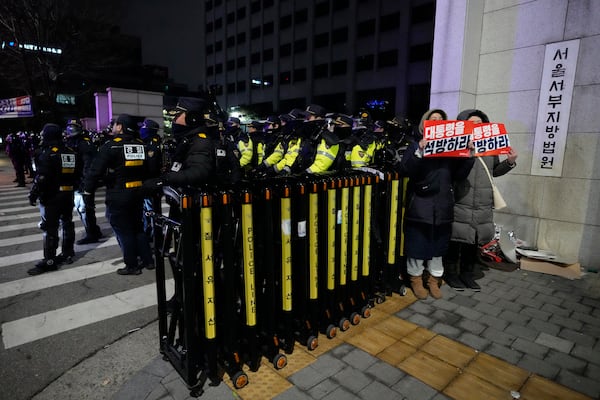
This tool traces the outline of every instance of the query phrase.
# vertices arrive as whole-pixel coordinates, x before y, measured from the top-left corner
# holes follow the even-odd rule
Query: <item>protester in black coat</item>
[[[408,147],[402,160],[400,168],[405,176],[409,177],[406,200],[404,220],[405,252],[407,259],[407,269],[415,296],[421,299],[427,298],[428,293],[423,284],[423,272],[426,267],[429,273],[426,280],[429,291],[434,298],[441,298],[439,287],[439,279],[443,273],[442,256],[446,253],[450,239],[453,218],[454,202],[453,182],[466,178],[474,163],[474,158],[423,157],[423,150],[428,142],[424,138]],[[421,130],[424,120],[447,120],[446,114],[443,110],[433,109],[424,114],[421,124]]]

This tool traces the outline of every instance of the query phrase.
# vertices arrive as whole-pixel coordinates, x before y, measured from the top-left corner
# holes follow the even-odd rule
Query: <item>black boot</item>
[[[117,274],[122,275],[138,275],[142,274],[142,270],[141,268],[137,268],[131,267],[126,266],[126,267],[118,269],[117,272]]]
[[[48,272],[57,270],[58,266],[57,261],[53,258],[48,259],[44,259],[36,263],[35,267],[28,270],[28,274],[33,276],[42,274]]]
[[[443,280],[451,287],[457,291],[464,291],[466,287],[464,283],[462,281],[457,274],[451,273],[447,273],[445,272],[443,276]]]
[[[481,291],[481,287],[477,283],[474,278],[474,264],[470,263],[461,267],[460,280],[464,283],[466,287],[477,292]]]

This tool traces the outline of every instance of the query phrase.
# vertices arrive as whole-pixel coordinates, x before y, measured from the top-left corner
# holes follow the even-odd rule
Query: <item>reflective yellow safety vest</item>
[[[357,168],[366,166],[372,163],[375,152],[377,148],[376,142],[373,142],[368,145],[366,149],[357,144],[352,149],[350,157],[350,161],[352,168]]]
[[[279,142],[276,146],[271,154],[264,160],[264,164],[268,166],[273,166],[282,160],[284,156],[284,147],[282,142]]]
[[[274,170],[277,172],[281,172],[285,167],[291,168],[299,154],[301,147],[302,142],[301,138],[294,138],[289,141],[288,145],[288,149],[283,157],[278,163],[274,165]]]
[[[313,162],[311,166],[307,168],[306,172],[311,173],[318,173],[328,171],[332,165],[336,158],[339,150],[339,144],[335,144],[331,146],[327,145],[325,139],[322,139],[317,147],[317,151]]]
[[[238,141],[237,146],[241,156],[239,161],[241,167],[249,166],[251,164],[253,153],[253,143],[251,139],[246,142],[242,140]]]

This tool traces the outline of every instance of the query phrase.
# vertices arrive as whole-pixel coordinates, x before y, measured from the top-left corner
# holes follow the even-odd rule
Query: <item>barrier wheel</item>
[[[361,314],[363,318],[369,318],[371,315],[371,307],[367,305],[368,306],[364,306],[361,311]]]
[[[350,327],[350,322],[347,318],[343,317],[342,317],[339,322],[339,325],[338,325],[341,331],[345,331],[349,329]]]
[[[283,354],[278,354],[276,355],[275,355],[272,362],[275,369],[278,370],[284,368],[287,364],[287,357]]]
[[[315,350],[318,346],[318,341],[317,337],[313,336],[309,336],[308,340],[307,341],[307,348],[310,352],[311,351]]]
[[[401,285],[399,291],[400,296],[406,296],[408,291],[407,287],[405,285]]]
[[[235,389],[240,389],[244,387],[248,384],[248,377],[246,373],[242,371],[239,371],[233,375],[232,380],[233,385]]]
[[[350,317],[350,321],[352,325],[358,325],[360,322],[360,316],[357,312],[353,312]]]
[[[327,338],[331,339],[335,337],[337,334],[337,329],[334,325],[330,324],[327,328],[326,330],[326,334]]]
[[[377,294],[375,298],[375,303],[377,304],[381,304],[386,301],[385,296],[386,295]]]

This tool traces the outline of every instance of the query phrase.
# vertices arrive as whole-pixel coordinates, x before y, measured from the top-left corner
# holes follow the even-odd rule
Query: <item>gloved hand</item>
[[[36,206],[37,201],[37,197],[38,198],[36,194],[30,192],[28,196],[29,202],[31,206]]]
[[[394,166],[398,165],[401,161],[402,159],[402,155],[396,148],[390,147],[386,147],[385,151],[386,153],[386,161],[389,165]]]
[[[286,166],[279,172],[279,176],[280,175],[286,176],[291,174],[291,168],[287,166]]]
[[[156,192],[162,189],[164,182],[163,178],[152,178],[144,181],[142,185],[142,189],[144,193],[151,194]]]

